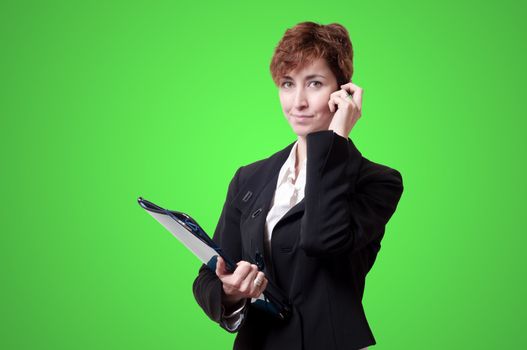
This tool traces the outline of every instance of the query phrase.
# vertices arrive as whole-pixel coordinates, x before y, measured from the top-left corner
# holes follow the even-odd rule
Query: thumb
[[[226,273],[225,268],[225,263],[221,256],[218,256],[217,258],[216,271],[216,275],[221,276],[222,276]]]

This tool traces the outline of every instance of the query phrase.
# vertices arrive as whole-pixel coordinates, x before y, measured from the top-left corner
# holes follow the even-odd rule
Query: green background
[[[389,223],[378,260],[368,276],[363,305],[377,342],[375,349],[473,349],[524,348],[527,344],[524,324],[526,311],[525,254],[525,118],[526,6],[512,1],[481,2],[473,1],[359,1],[304,1],[230,2],[191,1],[36,2],[2,0],[0,7],[0,35],[1,193],[2,199],[0,349],[230,349],[235,338],[207,318],[193,298],[192,283],[201,264],[161,226],[137,205],[137,196],[194,215],[211,235],[219,217],[229,181],[239,166],[267,157],[296,139],[284,117],[268,68],[273,51],[286,29],[306,20],[327,24],[339,22],[348,29],[355,49],[354,83],[364,88],[363,114],[350,136],[366,158],[400,170],[406,187],[397,211]]]

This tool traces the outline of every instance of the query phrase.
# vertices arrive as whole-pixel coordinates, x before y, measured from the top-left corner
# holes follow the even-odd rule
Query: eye
[[[319,81],[313,81],[310,83],[318,83],[319,85],[318,86],[324,85]]]
[[[281,86],[284,87],[288,87],[284,85],[292,82],[289,81],[286,81],[282,83]]]

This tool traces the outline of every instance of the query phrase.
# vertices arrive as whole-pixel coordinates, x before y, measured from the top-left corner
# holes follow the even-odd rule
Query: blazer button
[[[248,191],[245,195],[242,200],[243,202],[247,202],[252,195],[252,192],[250,191]]]
[[[253,211],[252,218],[254,218],[259,215],[262,210],[262,208],[258,208],[254,213]]]

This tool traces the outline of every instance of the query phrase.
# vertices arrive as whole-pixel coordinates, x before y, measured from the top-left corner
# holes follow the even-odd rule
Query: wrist
[[[337,128],[331,130],[333,131],[333,132],[342,137],[346,139],[348,138],[348,137],[345,131],[341,129]]]
[[[242,306],[242,302],[244,302],[244,298],[236,297],[228,295],[223,291],[222,292],[222,304],[227,313],[238,308]]]

